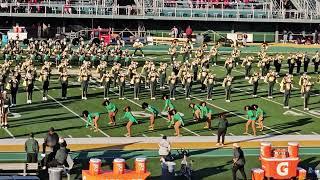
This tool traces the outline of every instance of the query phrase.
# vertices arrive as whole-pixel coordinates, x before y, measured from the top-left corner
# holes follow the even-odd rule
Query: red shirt
[[[186,30],[186,35],[192,35],[192,31],[193,32],[191,28],[188,27]]]

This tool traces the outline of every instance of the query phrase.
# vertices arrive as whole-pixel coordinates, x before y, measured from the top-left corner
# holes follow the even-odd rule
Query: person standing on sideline
[[[158,145],[159,147],[159,151],[158,151],[161,158],[165,158],[166,156],[170,155],[171,147],[170,143],[167,139],[167,136],[163,136],[162,139]]]
[[[191,27],[190,28],[190,24],[186,29],[185,31],[186,35],[187,38],[190,39],[192,38],[192,35],[193,31]]]
[[[245,160],[244,154],[240,146],[236,143],[234,143],[233,146],[233,165],[232,170],[233,180],[237,180],[237,176],[236,174],[238,170],[239,170],[242,175],[244,180],[247,180],[247,178],[244,170]]]
[[[34,139],[34,134],[32,133],[30,133],[29,138],[25,143],[25,151],[27,154],[27,162],[25,163],[38,163],[38,156],[39,148],[38,141]]]
[[[217,144],[215,145],[220,146],[224,146],[225,137],[229,123],[228,125],[228,119],[227,121],[226,117],[224,113],[222,113],[218,115],[218,135]],[[220,140],[221,138],[221,142],[220,144]]]
[[[48,133],[44,139],[42,154],[43,158],[44,156],[43,163],[43,169],[46,169],[47,163],[53,160],[59,148],[59,142],[58,144],[59,138],[59,137],[57,133],[56,134],[53,127],[51,127],[48,132]],[[47,155],[46,153],[47,151]]]

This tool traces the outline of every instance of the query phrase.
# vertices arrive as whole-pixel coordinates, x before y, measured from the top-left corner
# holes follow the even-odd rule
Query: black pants
[[[281,69],[282,64],[281,66],[281,64],[275,64],[275,68],[277,73],[279,74]]]
[[[302,63],[301,62],[297,62],[297,66],[296,73],[299,74],[300,72],[301,67]]]
[[[268,96],[270,96],[270,98],[273,94],[273,90],[275,82],[269,82],[268,85]]]
[[[175,84],[171,84],[171,82],[169,86],[170,98],[174,98],[175,96],[175,91],[176,87]]]
[[[18,89],[19,88],[13,88],[11,90],[11,94],[12,102],[10,103],[15,104],[16,104],[17,95]]]
[[[27,86],[27,100],[32,100],[32,97],[34,85],[32,84],[31,84]]]
[[[212,99],[213,85],[214,84],[208,84],[207,87],[207,99]]]
[[[220,143],[220,139],[221,139],[221,143],[224,144],[225,138],[225,137],[227,130],[226,128],[220,129],[219,127],[218,132],[217,143]]]
[[[250,66],[246,66],[245,69],[245,77],[249,77],[250,75],[250,74],[252,67]]]
[[[234,166],[233,164],[232,170],[233,180],[237,180],[237,178],[236,174],[238,170],[239,170],[242,175],[243,179],[246,180],[247,180],[247,178],[244,170],[244,166],[240,166],[235,164]]]
[[[108,98],[109,97],[110,83],[111,82],[106,82],[104,86],[104,98]]]
[[[308,105],[310,96],[310,92],[305,92],[304,95],[304,108],[308,108]]]
[[[86,81],[82,81],[82,97],[87,97],[88,90],[89,82],[87,79]]]
[[[136,83],[135,85],[134,83],[134,98],[139,98],[140,88],[140,83]]]
[[[124,96],[125,84],[123,83],[124,84],[120,84],[119,87],[119,98],[123,98]]]
[[[48,81],[44,81],[43,84],[43,97],[47,97],[48,92],[49,88],[49,81],[47,80]]]
[[[314,72],[317,73],[318,73],[319,63],[320,62],[315,62],[314,65]]]
[[[289,106],[289,100],[291,92],[292,91],[287,91],[287,89],[284,93],[284,106]]]
[[[67,83],[63,83],[61,84],[61,88],[62,92],[61,90],[62,96],[63,98],[67,97],[67,92],[68,84]]]
[[[190,98],[192,83],[190,82],[191,83],[187,82],[185,85],[185,94],[186,98]]]
[[[307,73],[308,71],[308,63],[304,63],[304,73]]]
[[[152,81],[154,82],[150,81],[150,92],[151,98],[155,98],[156,89],[157,83],[156,81]]]
[[[292,64],[291,66],[289,63],[289,74],[291,74],[292,76],[294,69],[294,65]]]
[[[257,95],[258,86],[258,82],[259,81],[253,83],[253,95]]]
[[[144,54],[141,48],[136,48],[134,52],[134,55],[136,55],[136,53],[138,50],[142,53],[140,54]]]
[[[159,81],[160,87],[164,87],[166,76],[164,74],[160,75],[160,79],[159,77],[160,80]]]
[[[38,154],[36,153],[27,153],[27,163],[38,163]]]

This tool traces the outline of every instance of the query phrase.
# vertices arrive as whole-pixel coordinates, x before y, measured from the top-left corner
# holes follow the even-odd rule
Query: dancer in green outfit
[[[206,121],[206,126],[205,124],[204,129],[211,129],[211,123],[212,119],[213,111],[212,109],[208,108],[206,102],[201,102],[200,105],[201,105],[200,110],[201,108],[201,115],[202,117],[200,118]]]
[[[86,127],[87,129],[89,125],[93,126],[95,127],[90,129],[95,129],[94,132],[98,132],[98,123],[97,123],[100,118],[100,113],[98,112],[92,112],[90,113],[86,110],[85,109],[82,113],[82,116],[87,119]]]
[[[260,128],[260,131],[263,131],[264,127],[263,120],[264,122],[265,113],[258,105],[254,104],[253,106],[252,104],[252,107],[255,112],[256,118],[258,121],[258,128]]]
[[[180,127],[183,126],[184,126],[184,121],[182,117],[177,111],[178,110],[174,109],[169,112],[172,117],[172,119],[170,123],[169,128],[173,127],[171,126],[174,125],[175,133],[174,135],[179,136],[181,136],[180,131]]]
[[[125,113],[123,117],[121,118],[123,119],[127,119],[128,121],[127,126],[126,124],[127,132],[124,136],[129,137],[131,137],[131,127],[133,124],[134,123],[138,124],[138,123],[137,119],[133,116],[131,112],[131,108],[130,106],[126,106],[124,109]]]
[[[249,125],[251,124],[253,132],[253,135],[256,136],[256,126],[255,128],[256,116],[254,110],[253,111],[252,107],[248,106],[245,106],[244,109],[246,111],[247,115],[247,122],[245,126],[245,131],[246,132],[242,133],[248,135],[249,134],[248,131]]]
[[[150,120],[150,124],[149,129],[150,131],[154,130],[155,119],[159,114],[160,113],[158,109],[152,106],[145,102],[143,103],[142,104],[142,109],[146,110],[147,111],[151,112]]]
[[[201,116],[201,106],[199,104],[191,103],[190,102],[189,106],[192,110],[193,114],[194,122],[198,122],[200,120]]]
[[[175,107],[169,98],[168,95],[164,95],[162,98],[164,101],[165,99],[165,104],[162,112],[168,112],[168,122],[170,122],[172,118],[169,113],[171,110],[175,109]]]
[[[110,100],[105,100],[102,104],[105,108],[107,110],[109,119],[109,123],[107,124],[115,126],[116,124],[116,117],[118,110],[115,104],[109,101]]]

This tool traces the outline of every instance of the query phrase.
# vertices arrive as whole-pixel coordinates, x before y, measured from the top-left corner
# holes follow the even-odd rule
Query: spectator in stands
[[[185,33],[186,31],[186,37],[189,39],[191,39],[193,31],[191,27],[190,28],[190,24],[186,29]]]
[[[244,170],[245,160],[244,154],[239,144],[235,143],[233,145],[233,165],[232,170],[233,180],[237,180],[237,176],[236,174],[238,170],[239,170],[242,175],[244,180],[247,180],[247,178]]]
[[[27,163],[37,163],[38,161],[38,156],[39,148],[38,141],[34,139],[34,134],[32,133],[30,133],[29,138],[25,143],[25,151],[27,154]]]
[[[44,139],[42,155],[44,157],[43,162],[43,169],[47,169],[46,168],[47,163],[53,160],[59,148],[59,142],[58,144],[59,138],[59,137],[57,133],[56,134],[53,127],[51,127],[48,132],[48,133]],[[48,152],[47,156],[46,153],[46,152]]]
[[[67,146],[66,141],[62,138],[59,139],[59,144],[60,148],[56,153],[54,159],[48,163],[48,167],[57,167],[62,166],[67,163],[66,162],[69,151],[66,147]]]
[[[176,38],[178,37],[178,29],[175,25],[171,30],[171,37]]]
[[[159,154],[161,158],[165,158],[166,156],[170,155],[171,146],[169,141],[167,140],[167,136],[163,136],[162,139],[158,145],[159,145]]]

